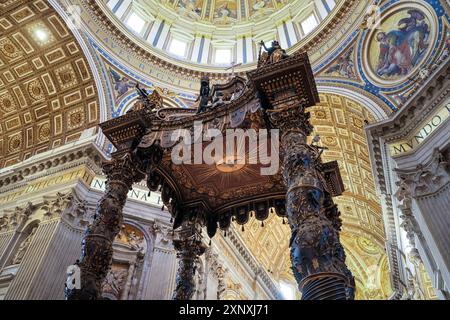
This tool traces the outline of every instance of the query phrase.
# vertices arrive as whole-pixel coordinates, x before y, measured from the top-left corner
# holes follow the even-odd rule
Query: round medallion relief
[[[395,5],[384,13],[379,27],[371,30],[369,32],[364,45],[364,66],[367,74],[373,81],[381,86],[393,86],[403,82],[418,72],[420,72],[420,68],[430,54],[435,43],[437,31],[436,27],[438,23],[432,8],[425,3],[406,3]]]
[[[18,151],[21,147],[22,143],[22,140],[20,135],[16,135],[12,137],[11,136],[9,143],[9,150],[10,152],[14,152]]]
[[[8,54],[13,55],[16,51],[16,49],[12,44],[6,43],[3,47],[4,50],[3,51]]]
[[[12,97],[10,94],[6,94],[6,95],[0,97],[0,110],[6,113],[8,113],[12,112],[16,110],[16,107]]]
[[[364,237],[358,237],[357,240],[358,247],[363,251],[369,254],[378,254],[379,252],[378,246],[370,240]]]
[[[51,132],[50,124],[49,123],[45,123],[39,128],[38,133],[38,137],[40,141],[46,141],[49,139]]]
[[[35,100],[39,100],[44,98],[44,93],[39,82],[40,81],[34,80],[28,84],[28,91],[31,97]]]

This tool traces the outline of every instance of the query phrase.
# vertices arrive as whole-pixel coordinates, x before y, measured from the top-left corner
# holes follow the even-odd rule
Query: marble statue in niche
[[[31,231],[29,235],[22,241],[12,261],[12,263],[13,265],[21,263],[28,248],[36,232],[37,228],[38,227],[34,227]]]

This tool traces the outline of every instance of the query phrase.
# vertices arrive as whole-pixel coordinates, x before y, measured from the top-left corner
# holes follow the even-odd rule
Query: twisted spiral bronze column
[[[271,123],[281,130],[281,150],[282,174],[287,188],[286,205],[289,224],[291,229],[290,252],[293,272],[304,300],[329,299],[338,300],[353,299],[353,277],[345,264],[345,254],[339,239],[340,221],[338,212],[327,189],[325,178],[320,169],[320,150],[316,147],[307,144],[307,137],[312,131],[312,127],[309,122],[309,114],[305,112],[305,108],[301,105],[297,107],[292,106],[268,111]]]
[[[205,251],[206,247],[202,240],[201,230],[201,225],[197,223],[190,224],[186,222],[178,232],[177,239],[174,240],[174,246],[177,251],[178,267],[176,278],[176,288],[173,295],[173,300],[191,300],[196,289],[195,278],[196,269],[195,266],[198,259]]]

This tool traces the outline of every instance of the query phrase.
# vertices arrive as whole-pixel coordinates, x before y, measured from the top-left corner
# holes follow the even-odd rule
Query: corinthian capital
[[[154,221],[150,227],[149,228],[150,232],[155,236],[155,244],[153,244],[157,247],[166,248],[164,249],[172,248],[172,241],[174,237],[174,232],[171,226],[163,223],[159,221]]]
[[[0,232],[3,231],[13,230],[22,226],[29,218],[34,211],[35,207],[31,202],[29,202],[22,207],[17,207],[13,210],[5,210],[4,215],[0,219]]]
[[[41,207],[42,210],[44,210],[44,219],[51,219],[61,215],[67,208],[71,205],[74,198],[72,192],[63,193],[57,192],[55,196],[50,197],[46,197]]]

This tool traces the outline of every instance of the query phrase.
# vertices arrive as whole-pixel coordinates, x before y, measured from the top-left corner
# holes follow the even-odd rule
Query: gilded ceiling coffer
[[[120,228],[126,196],[133,183],[145,178],[150,191],[160,191],[162,200],[172,216],[174,229],[178,236],[174,241],[174,247],[178,251],[179,265],[174,299],[191,299],[195,289],[194,280],[196,259],[205,251],[200,231],[204,226],[211,239],[220,228],[225,234],[232,222],[242,226],[247,223],[251,216],[262,223],[271,213],[288,219],[292,231],[291,246],[292,267],[304,299],[354,299],[354,279],[345,264],[345,254],[339,239],[341,223],[340,214],[331,197],[341,195],[344,189],[337,162],[322,163],[320,157],[322,148],[307,144],[307,138],[312,129],[306,109],[319,101],[312,70],[306,53],[288,56],[275,44],[272,55],[262,54],[257,69],[247,74],[247,79],[236,76],[226,83],[209,85],[205,81],[202,93],[203,103],[201,109],[163,108],[163,97],[139,88],[139,98],[133,108],[124,115],[101,124],[102,131],[118,151],[112,154],[112,161],[103,167],[108,180],[106,193],[99,204],[95,221],[88,229],[83,244],[82,256],[78,264],[81,271],[81,288],[66,288],[67,299],[101,299],[100,286],[111,264],[112,243]],[[243,148],[228,147],[230,132],[237,135],[242,134]],[[204,161],[208,151],[215,161]],[[227,149],[227,154],[219,152],[220,148]],[[257,140],[249,138],[253,132]],[[281,159],[281,169],[277,168]]]

